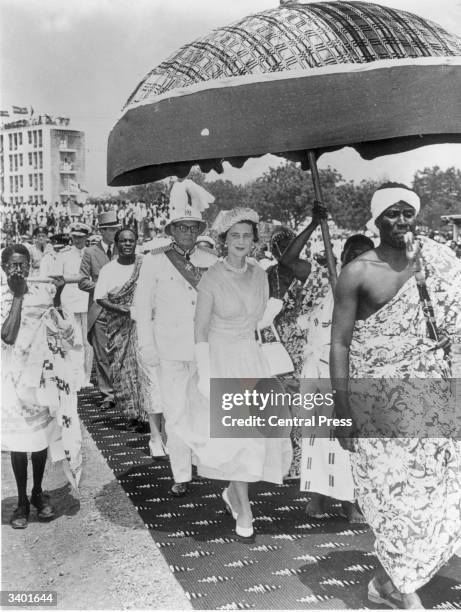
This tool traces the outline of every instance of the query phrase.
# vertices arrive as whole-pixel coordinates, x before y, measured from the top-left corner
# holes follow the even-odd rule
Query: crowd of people
[[[201,214],[214,199],[201,187],[187,180],[174,183],[161,236],[139,245],[139,225],[115,209],[93,211],[94,218],[80,217],[51,234],[41,222],[33,229],[34,244],[11,243],[2,250],[2,347],[7,353],[2,416],[3,448],[9,451],[18,490],[18,503],[10,522],[15,529],[26,528],[32,503],[42,521],[55,518],[54,506],[41,487],[48,448],[52,460],[62,459],[70,482],[77,487],[82,467],[76,398],[78,389],[89,385],[92,368],[101,395],[100,410],[124,413],[129,431],[150,431],[149,451],[154,460],[169,459],[173,478],[170,494],[174,498],[187,496],[195,465],[197,475],[226,483],[222,491],[223,503],[235,521],[235,538],[244,543],[255,542],[250,483],[261,481],[279,484],[287,478],[299,479],[299,487],[310,495],[306,511],[310,517],[325,518],[325,499],[330,496],[342,502],[346,519],[353,523],[368,522],[374,534],[380,567],[367,589],[371,602],[400,608],[422,608],[417,592],[461,546],[461,451],[450,379],[460,375],[456,358],[461,340],[461,263],[452,249],[415,231],[420,202],[416,192],[398,183],[383,184],[374,194],[370,206],[375,239],[363,234],[348,235],[342,242],[337,264],[338,282],[333,292],[324,254],[312,251],[319,225],[327,222],[327,212],[317,203],[310,223],[299,233],[276,225],[263,249],[258,243],[259,215],[250,208],[235,208],[222,213],[213,239]],[[226,379],[235,392],[266,381],[273,392],[335,395],[327,431],[314,425],[308,437],[295,419],[301,412],[292,407],[285,413],[292,424],[289,436],[242,436],[239,429],[225,437],[213,437],[213,424],[221,412],[213,381]],[[421,414],[438,425],[437,434],[423,436],[409,426],[421,421]],[[32,452],[33,486],[31,499],[27,495],[27,453]],[[390,436],[381,415],[406,429]],[[267,344],[283,348],[289,360],[272,351],[272,359],[264,348]],[[423,394],[417,383],[429,379]],[[98,237],[94,238],[94,220],[97,216]],[[353,383],[368,380],[366,388]]]
[[[164,199],[160,198],[158,202],[131,201],[127,200],[93,199],[88,198],[85,203],[70,202],[28,202],[15,204],[1,203],[0,209],[2,220],[2,241],[4,245],[30,237],[38,227],[45,227],[50,234],[64,233],[72,222],[81,221],[92,229],[96,229],[98,216],[102,213],[111,210],[115,211],[118,221],[124,226],[133,227],[140,237],[149,237],[153,229],[162,230],[168,217],[167,207]]]

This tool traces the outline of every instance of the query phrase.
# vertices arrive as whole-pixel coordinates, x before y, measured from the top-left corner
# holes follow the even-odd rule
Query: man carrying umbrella
[[[176,432],[184,420],[187,403],[187,387],[194,370],[194,319],[197,296],[197,285],[204,271],[217,261],[215,255],[196,247],[197,238],[206,228],[206,223],[202,219],[202,212],[215,198],[190,180],[174,183],[170,196],[170,218],[165,227],[165,233],[172,237],[173,243],[144,256],[133,304],[133,316],[137,323],[141,359],[149,366],[160,365],[160,383],[169,455],[174,481],[171,491],[172,495],[178,497],[185,495],[188,490],[188,483],[192,477],[191,451]]]
[[[336,392],[335,413],[340,418],[352,418],[352,425],[338,433],[341,445],[352,452],[351,459],[358,502],[376,537],[376,550],[382,566],[369,585],[369,598],[376,603],[406,608],[422,608],[417,592],[455,552],[461,537],[461,443],[456,440],[456,421],[450,386],[449,342],[453,337],[461,299],[461,265],[444,246],[425,238],[418,244],[413,241],[416,216],[420,208],[420,200],[416,193],[400,184],[389,183],[380,187],[373,196],[371,204],[372,222],[379,231],[380,243],[378,247],[360,256],[342,271],[336,288],[330,361],[332,382]],[[419,423],[434,425],[432,437],[417,427]]]

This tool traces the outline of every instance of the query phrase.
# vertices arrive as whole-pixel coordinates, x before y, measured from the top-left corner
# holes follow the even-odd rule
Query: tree
[[[415,173],[412,186],[421,199],[421,211],[418,217],[418,222],[427,226],[433,229],[438,229],[443,228],[444,224],[440,217],[444,215],[457,214],[461,214],[461,170],[451,167],[444,171],[437,166],[434,166]]]
[[[291,161],[283,165],[271,168],[260,178],[249,185],[247,203],[258,211],[262,219],[268,221],[277,220],[295,230],[310,216],[315,197],[312,181],[309,173],[302,170],[299,164]],[[340,174],[332,168],[328,168],[319,172],[325,206],[331,211],[336,197],[336,187],[343,180]]]
[[[122,199],[128,200],[133,202],[142,201],[146,203],[155,203],[161,198],[162,194],[168,195],[170,188],[169,181],[161,181],[157,182],[142,184],[130,187],[125,191],[119,190],[119,197]]]
[[[204,219],[211,224],[221,210],[227,210],[239,206],[247,206],[247,194],[248,188],[244,186],[234,184],[230,181],[217,180],[215,181],[206,183],[203,185],[215,198],[215,200],[204,213]]]
[[[332,215],[336,224],[340,227],[357,231],[363,229],[370,216],[370,204],[373,193],[379,185],[377,181],[363,180],[357,186],[353,181],[349,181],[337,187],[337,197],[333,204]]]

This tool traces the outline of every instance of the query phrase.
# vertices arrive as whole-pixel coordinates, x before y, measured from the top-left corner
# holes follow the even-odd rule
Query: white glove
[[[283,300],[274,298],[269,298],[266,307],[265,311],[261,319],[257,324],[258,329],[263,329],[272,325],[275,318],[283,308]]]
[[[210,399],[210,369],[209,346],[208,342],[201,342],[196,344],[195,345],[195,354],[198,376],[198,381],[197,385],[200,392],[205,398]]]
[[[159,365],[159,358],[155,346],[151,343],[152,344],[143,345],[139,346],[139,356],[143,366],[146,368],[151,368],[155,367]]]

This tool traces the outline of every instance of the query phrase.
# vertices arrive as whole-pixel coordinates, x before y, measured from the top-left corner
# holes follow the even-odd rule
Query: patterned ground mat
[[[190,494],[178,500],[168,495],[172,482],[169,463],[152,460],[148,453],[148,435],[130,433],[125,430],[126,419],[115,410],[101,413],[98,407],[99,393],[88,389],[80,395],[79,408],[81,417],[111,469],[132,502],[194,608],[205,609],[377,609],[367,598],[367,585],[377,564],[370,531],[363,525],[350,525],[339,514],[339,507],[332,506],[327,520],[307,519],[304,510],[308,497],[299,491],[298,481],[278,486],[262,483],[252,485],[250,490],[257,534],[254,544],[242,544],[234,536],[234,521],[225,512],[221,498],[222,483],[201,479],[193,479]],[[461,609],[461,558],[455,557],[420,592],[424,607],[429,608]]]

